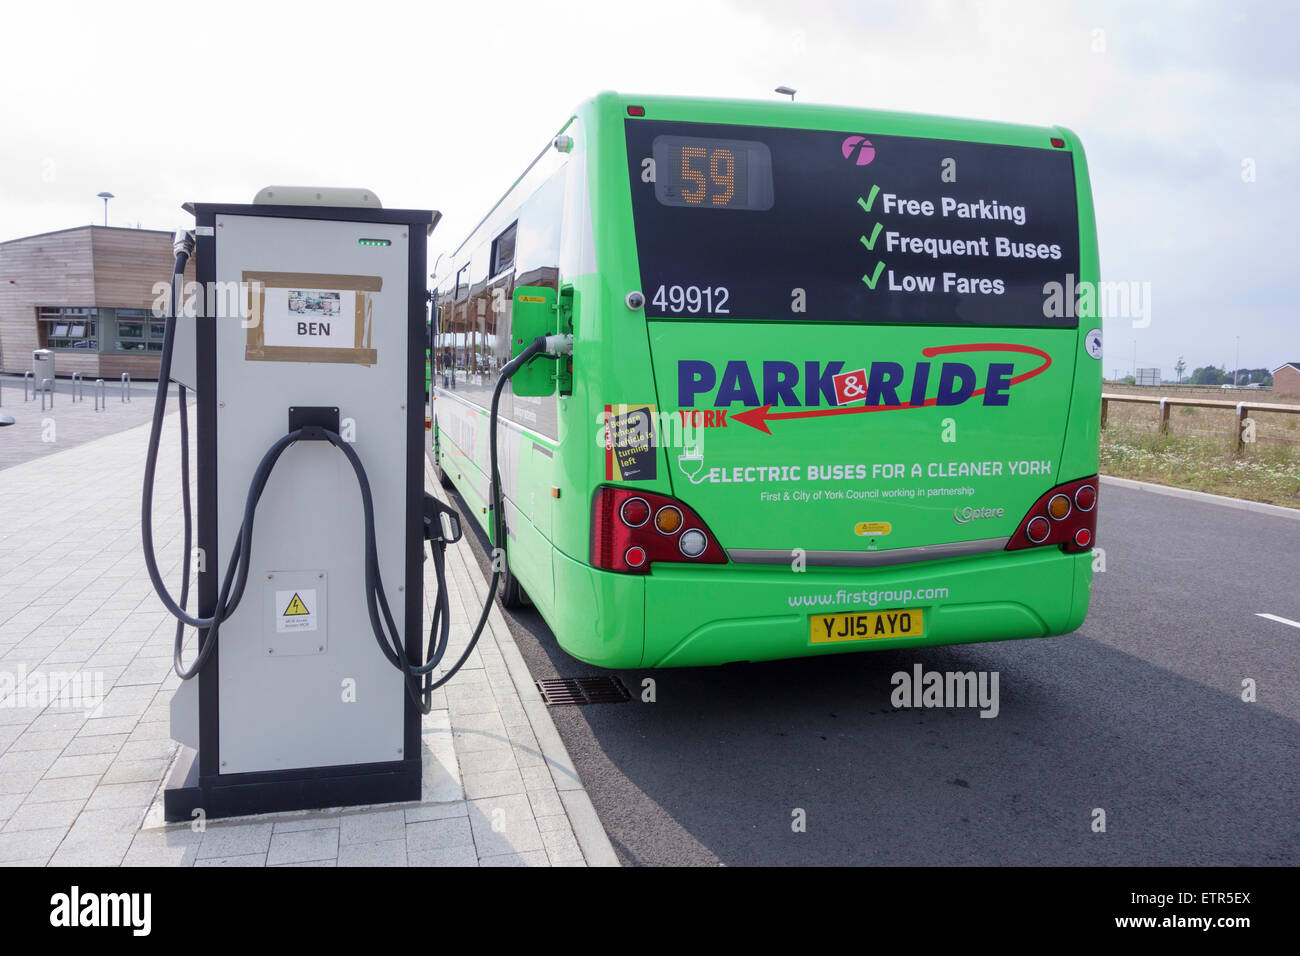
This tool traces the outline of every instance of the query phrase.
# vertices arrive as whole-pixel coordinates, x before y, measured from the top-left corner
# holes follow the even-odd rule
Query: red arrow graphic
[[[732,420],[740,421],[766,434],[771,434],[768,421],[899,410],[934,406],[938,397],[932,397],[917,405],[910,404],[842,407],[771,413],[772,405],[768,404],[731,415]],[[1010,379],[1009,386],[1014,386],[1046,371],[1053,362],[1046,352],[1031,346],[1002,343],[979,343],[975,344],[929,347],[922,350],[922,354],[927,357],[968,352],[1009,351],[1035,355],[1043,359],[1043,365]],[[972,391],[971,398],[984,394],[986,388],[980,388]]]

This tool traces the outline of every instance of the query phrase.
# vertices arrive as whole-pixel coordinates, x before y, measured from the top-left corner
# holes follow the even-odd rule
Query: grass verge
[[[1106,474],[1300,509],[1300,454],[1294,446],[1257,444],[1249,446],[1241,458],[1234,457],[1231,441],[1192,435],[1160,434],[1114,422],[1101,431],[1101,472]]]

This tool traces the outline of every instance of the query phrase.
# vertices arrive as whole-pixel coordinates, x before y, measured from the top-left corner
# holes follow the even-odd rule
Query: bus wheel
[[[451,480],[435,461],[433,467],[436,478],[443,489],[449,490],[453,490],[454,486]]]
[[[519,610],[529,607],[532,603],[527,594],[517,579],[510,570],[508,554],[507,555],[504,568],[499,581],[497,595],[502,607],[508,610]]]
[[[437,432],[435,431],[434,436],[432,462],[434,473],[439,483],[443,489],[449,490],[453,490],[454,486],[451,480],[440,466],[440,453]]]

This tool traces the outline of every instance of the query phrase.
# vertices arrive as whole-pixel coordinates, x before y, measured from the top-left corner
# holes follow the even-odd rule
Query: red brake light
[[[642,117],[645,113],[644,107],[640,106],[627,106],[627,115],[635,117]]]
[[[724,551],[705,523],[691,508],[672,498],[639,490],[602,486],[597,489],[593,500],[591,561],[596,568],[626,573],[648,573],[653,563],[659,562],[724,564],[727,560]],[[674,521],[664,521],[660,517],[674,517]]]
[[[650,519],[650,505],[642,497],[632,497],[624,500],[620,507],[620,516],[625,524],[631,528],[636,528],[645,524]]]
[[[1098,477],[1094,476],[1065,483],[1049,490],[1039,498],[1029,510],[1006,546],[1007,551],[1038,546],[1057,545],[1069,554],[1090,550],[1095,539],[1097,518]]]

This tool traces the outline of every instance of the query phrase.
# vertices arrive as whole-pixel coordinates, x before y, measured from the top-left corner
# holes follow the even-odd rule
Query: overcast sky
[[[373,188],[388,207],[438,208],[445,213],[431,250],[453,249],[581,100],[600,90],[769,99],[782,82],[798,88],[798,100],[1072,127],[1085,143],[1095,192],[1103,279],[1152,283],[1151,325],[1135,329],[1129,320],[1107,320],[1105,373],[1149,365],[1172,377],[1174,361],[1232,366],[1238,335],[1243,369],[1300,360],[1295,284],[1300,260],[1300,69],[1293,48],[1300,34],[1300,17],[1289,2],[1176,3],[740,2],[657,0],[653,3],[278,3],[8,4],[0,40],[0,240],[102,220],[101,190],[111,190],[110,225],[169,229],[193,224],[180,208],[182,201],[247,202],[265,184],[355,185]]]

